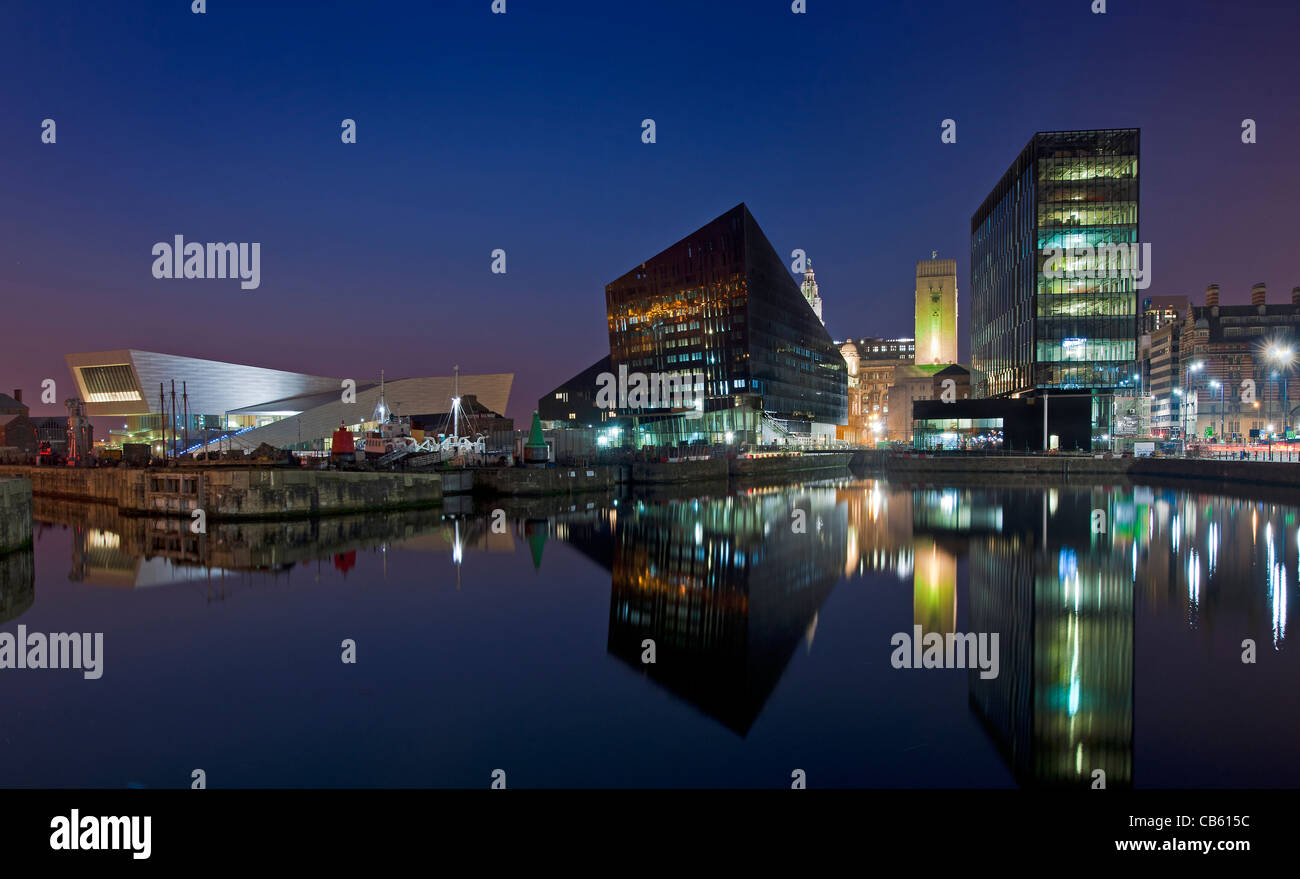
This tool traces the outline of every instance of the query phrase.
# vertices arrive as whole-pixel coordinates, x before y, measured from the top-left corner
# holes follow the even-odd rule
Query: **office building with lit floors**
[[[1139,328],[1138,291],[1150,266],[1134,265],[1144,258],[1139,235],[1139,131],[1137,128],[1035,133],[971,219],[972,363],[979,397],[1049,397],[1080,394],[1090,399],[1092,446],[1109,447],[1114,443],[1116,398],[1139,394],[1140,374],[1136,363]],[[1118,264],[1121,245],[1126,264]]]
[[[620,413],[632,417],[634,435],[624,440],[636,445],[676,446],[693,443],[828,444],[847,421],[847,368],[843,357],[791,272],[742,203],[606,285],[611,367],[614,374],[658,376],[688,374],[695,396],[691,406],[648,406],[637,400],[617,400]]]

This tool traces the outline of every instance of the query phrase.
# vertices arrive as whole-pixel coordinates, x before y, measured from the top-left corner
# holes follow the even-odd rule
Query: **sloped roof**
[[[6,394],[0,393],[0,409],[9,409],[20,408],[29,411],[29,407],[25,404]]]

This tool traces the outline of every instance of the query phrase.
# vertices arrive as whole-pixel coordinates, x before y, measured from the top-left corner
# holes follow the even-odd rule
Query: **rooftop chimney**
[[[1263,283],[1258,283],[1252,286],[1251,295],[1251,304],[1257,306],[1266,305],[1266,285]]]
[[[13,390],[13,397],[17,402],[22,403],[22,391],[19,387]]]
[[[1219,304],[1219,285],[1215,284],[1207,286],[1205,295],[1207,307],[1217,307]]]

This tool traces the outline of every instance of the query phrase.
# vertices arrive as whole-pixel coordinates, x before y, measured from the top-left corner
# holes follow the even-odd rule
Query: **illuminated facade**
[[[850,442],[870,445],[886,439],[889,392],[894,383],[897,367],[912,364],[915,353],[915,341],[910,338],[887,339],[877,338],[848,339],[839,346],[848,369],[849,412],[847,424],[840,432],[840,439]]]
[[[832,439],[847,417],[847,379],[845,362],[787,268],[742,203],[606,286],[606,295],[612,368],[645,373],[700,373],[704,380],[694,390],[704,398],[700,417],[664,416],[639,425],[659,437],[661,442],[723,442],[726,434],[743,443],[772,442],[774,437],[793,442],[818,442]]]
[[[1099,396],[1134,386],[1138,324],[1137,293],[1132,273],[1116,272],[1106,277],[1044,277],[1044,250],[1139,243],[1139,133],[1137,129],[1037,132],[971,219],[972,293],[972,365],[980,379],[981,396],[1067,391]],[[1109,404],[1098,401],[1094,429],[1105,432]]]
[[[916,428],[914,416],[916,402],[926,400],[944,401],[946,405],[971,399],[971,375],[969,369],[959,364],[937,365],[902,365],[896,370],[887,396],[888,402],[886,425],[886,435],[889,442],[908,444],[912,442]]]
[[[1181,322],[1170,328],[1176,339],[1176,361],[1167,369],[1169,394],[1163,401],[1161,426],[1178,428],[1203,441],[1217,437],[1235,441],[1251,440],[1253,431],[1284,436],[1287,429],[1296,430],[1300,421],[1294,412],[1300,404],[1300,382],[1296,381],[1296,363],[1300,358],[1300,287],[1292,290],[1289,303],[1268,303],[1266,286],[1260,282],[1251,289],[1251,305],[1219,305],[1219,285],[1210,285],[1206,293],[1206,306],[1190,306]],[[1152,373],[1156,368],[1154,337],[1153,342]],[[1253,385],[1253,393],[1245,393]]]
[[[354,428],[369,423],[381,396],[379,380],[354,380],[351,395],[345,396],[345,380],[234,363],[130,349],[65,355],[88,415],[108,418],[110,443],[155,443],[162,439],[165,425],[169,446],[179,451],[198,450],[205,446],[252,450],[262,443],[281,448],[327,450],[331,433],[343,423]],[[386,396],[406,414],[445,411],[454,386],[453,376],[389,380]],[[460,393],[473,396],[494,412],[506,411],[513,374],[459,376]]]
[[[918,261],[916,268],[915,307],[915,360],[918,365],[951,364],[957,362],[957,319],[958,315],[957,296],[956,259],[934,259]]]

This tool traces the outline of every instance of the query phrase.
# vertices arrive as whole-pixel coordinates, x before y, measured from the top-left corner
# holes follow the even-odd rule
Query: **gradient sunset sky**
[[[507,15],[492,15],[489,2],[208,2],[206,15],[191,14],[189,1],[67,4],[10,1],[0,11],[0,391],[20,387],[36,403],[42,378],[56,378],[61,398],[73,392],[64,353],[131,347],[358,379],[467,372],[516,372],[509,415],[526,419],[542,394],[608,352],[603,285],[743,200],[783,257],[800,247],[813,259],[832,336],[911,335],[914,264],[932,251],[958,260],[962,360],[969,358],[969,217],[1036,130],[1141,127],[1141,239],[1152,243],[1152,294],[1201,294],[1208,283],[1222,284],[1224,304],[1248,301],[1250,284],[1265,281],[1276,303],[1300,283],[1300,126],[1299,3],[1108,0],[1106,15],[1092,14],[1091,1],[874,3],[809,0],[807,15],[791,14],[789,0],[623,2],[508,0]],[[151,247],[180,233],[189,241],[261,242],[262,286],[247,292],[232,280],[154,280]],[[342,119],[357,120],[358,143],[340,143]],[[957,144],[940,143],[942,119],[957,120]],[[508,274],[490,273],[493,249],[507,250]],[[641,143],[641,119],[656,120],[657,144]],[[56,120],[58,143],[41,144],[41,121]],[[1258,143],[1241,143],[1242,119],[1257,121]]]

